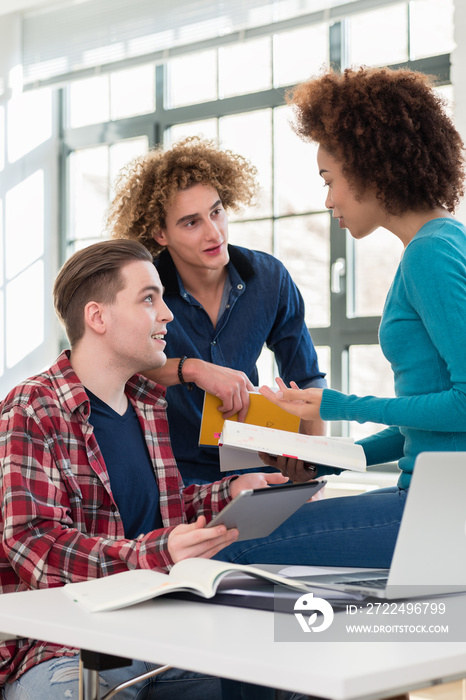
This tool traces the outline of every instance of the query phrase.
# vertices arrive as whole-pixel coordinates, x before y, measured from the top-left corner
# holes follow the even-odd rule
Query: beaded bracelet
[[[188,391],[193,389],[192,383],[188,382],[185,381],[183,376],[182,369],[184,362],[188,359],[187,356],[183,356],[180,360],[178,365],[178,369],[177,371],[179,380],[182,385],[187,387]]]

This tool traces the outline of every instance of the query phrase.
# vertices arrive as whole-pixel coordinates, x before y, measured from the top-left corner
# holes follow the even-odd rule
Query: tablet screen
[[[312,481],[300,484],[284,484],[257,489],[243,491],[224,508],[206,527],[210,527],[223,524],[229,529],[238,527],[239,533],[238,541],[268,536],[287,519],[311,498],[319,490],[325,485],[326,481]]]

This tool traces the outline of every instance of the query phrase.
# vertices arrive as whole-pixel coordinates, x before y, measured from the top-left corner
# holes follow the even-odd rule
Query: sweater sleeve
[[[360,440],[358,442],[364,449],[366,460],[368,466],[390,462],[399,460],[403,456],[404,438],[397,426],[393,426],[374,434]]]
[[[427,237],[410,243],[405,252],[401,269],[407,297],[413,309],[418,315],[432,344],[438,353],[438,363],[444,363],[449,379],[449,385],[439,392],[398,396],[394,398],[359,397],[354,395],[347,396],[333,390],[324,389],[320,416],[325,420],[348,420],[362,423],[371,422],[420,430],[444,432],[464,432],[466,424],[466,273],[465,260],[449,242],[438,238]]]

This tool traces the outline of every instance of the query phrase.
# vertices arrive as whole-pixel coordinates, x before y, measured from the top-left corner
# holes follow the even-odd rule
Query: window
[[[97,240],[104,235],[105,219],[108,206],[112,193],[112,187],[121,168],[132,159],[146,152],[148,147],[147,137],[138,137],[131,139],[126,139],[107,145],[78,149],[70,153],[68,161],[69,202],[68,213],[69,217],[68,224],[71,235],[68,240],[68,251],[67,256],[76,250]]]
[[[258,204],[230,217],[230,242],[272,253],[285,263],[300,289],[306,302],[306,319],[319,354],[320,363],[334,388],[364,394],[393,395],[392,374],[378,346],[378,326],[386,294],[402,253],[398,239],[382,229],[357,244],[334,223],[324,207],[325,194],[316,166],[316,146],[302,142],[290,127],[290,111],[284,101],[284,90],[316,73],[331,62],[342,67],[352,64],[380,65],[399,64],[438,73],[446,99],[452,102],[452,89],[449,83],[449,53],[453,47],[453,0],[385,0],[340,3],[338,13],[324,15],[322,3],[301,2],[304,18],[285,16],[287,3],[275,3],[281,22],[257,18],[254,33],[234,42],[229,36],[169,58],[162,63],[130,68],[72,83],[67,89],[68,120],[64,135],[67,187],[62,200],[67,202],[65,254],[100,237],[115,175],[123,163],[157,143],[168,145],[188,135],[201,135],[214,140],[250,159],[258,169],[261,187]],[[380,427],[334,424],[333,433],[360,436]],[[262,382],[273,382],[274,371],[271,355],[265,351],[259,363]]]

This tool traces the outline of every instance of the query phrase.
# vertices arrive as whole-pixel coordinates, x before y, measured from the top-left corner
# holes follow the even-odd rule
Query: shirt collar
[[[86,419],[89,415],[90,411],[89,397],[70,363],[70,350],[65,350],[60,355],[55,364],[50,368],[49,375],[56,391],[59,400],[67,409],[69,413],[80,412]],[[161,406],[166,407],[165,394],[165,388],[138,374],[134,374],[128,381],[125,390],[128,396],[136,402],[154,405],[160,402]]]
[[[164,249],[154,261],[162,283],[165,289],[165,295],[174,295],[180,293],[179,285],[176,267],[168,250]],[[230,259],[227,267],[234,267],[242,279],[246,281],[256,274],[250,262],[240,248],[232,245],[228,245],[228,251]]]

